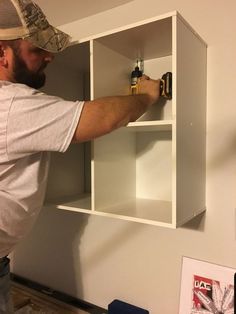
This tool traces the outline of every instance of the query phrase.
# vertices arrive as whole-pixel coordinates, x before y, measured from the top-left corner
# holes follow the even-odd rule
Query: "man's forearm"
[[[147,76],[140,77],[139,86],[139,95],[119,96],[113,96],[101,98],[91,101],[85,102],[84,107],[82,111],[80,120],[73,139],[77,142],[87,141],[108,133],[120,127],[128,124],[129,122],[137,120],[143,113],[149,109],[149,107],[157,101],[159,97],[160,80],[153,80],[148,78]]]
[[[94,101],[94,106],[101,106],[101,111],[102,109],[104,115],[106,116],[107,122],[110,126],[111,131],[121,126],[125,126],[130,122],[137,120],[142,114],[146,112],[151,105],[151,101],[149,96],[145,94],[140,95],[124,96],[118,96],[101,98]]]
[[[149,96],[145,94],[139,94],[141,95],[119,96],[115,96],[100,98],[93,101],[86,101],[83,109],[81,115],[80,121],[77,128],[74,138],[75,142],[80,142],[87,141],[102,135],[109,133],[114,130],[120,127],[128,124],[129,122],[137,120],[149,107],[151,105],[151,101]]]

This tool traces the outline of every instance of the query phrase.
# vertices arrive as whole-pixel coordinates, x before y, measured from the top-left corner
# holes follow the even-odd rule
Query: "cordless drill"
[[[172,99],[172,73],[170,72],[166,72],[162,77],[160,83],[160,96],[161,96],[167,99]],[[133,94],[137,94],[138,92],[138,79],[143,75],[143,71],[141,70],[139,66],[139,61],[141,65],[142,65],[141,61],[137,60],[137,64],[134,70],[131,74],[131,93]]]

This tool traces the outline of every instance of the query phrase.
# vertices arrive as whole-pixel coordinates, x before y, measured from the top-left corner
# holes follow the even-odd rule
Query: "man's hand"
[[[148,76],[144,75],[138,79],[138,94],[147,94],[150,98],[150,105],[151,105],[157,102],[160,96],[160,79],[156,80],[150,79]]]

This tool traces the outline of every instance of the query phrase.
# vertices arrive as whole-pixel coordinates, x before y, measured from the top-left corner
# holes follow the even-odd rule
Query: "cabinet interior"
[[[94,210],[106,213],[164,222],[172,223],[172,101],[161,99],[153,107],[135,122],[129,124],[128,128],[123,128],[94,141]],[[143,60],[144,73],[154,79],[158,79],[166,72],[172,72],[172,18],[161,20],[122,31],[96,39],[93,43],[94,98],[111,95],[130,94],[130,76],[138,60]]]
[[[82,208],[91,209],[91,142],[79,144],[72,144],[66,152],[62,154],[54,151],[51,155],[51,161],[45,202],[58,204],[70,201],[76,199],[77,208]],[[83,44],[71,46],[64,51],[56,55],[54,62],[50,64],[47,70],[47,81],[43,91],[72,101],[79,100],[90,100],[90,67],[89,52],[90,50],[89,43],[83,43]]]
[[[137,60],[142,60],[144,73],[154,79],[161,78],[164,73],[168,72],[172,72],[172,18],[165,18],[167,19],[157,21],[122,31],[93,40],[93,63],[94,85],[94,98],[115,95],[127,95],[131,93],[130,86],[130,77],[131,73],[134,69]],[[139,121],[164,120],[168,120],[172,119],[172,101],[167,101],[161,98],[159,103],[155,105],[139,119]]]
[[[99,211],[139,218],[150,219],[171,223],[172,197],[172,136],[171,131],[161,131],[155,130],[137,131],[132,128],[122,128],[97,140],[94,144],[94,154],[97,158],[94,162],[94,171],[95,209]]]

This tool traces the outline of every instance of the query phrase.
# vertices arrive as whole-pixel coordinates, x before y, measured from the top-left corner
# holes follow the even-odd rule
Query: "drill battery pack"
[[[160,84],[160,95],[165,98],[168,99],[172,99],[172,74],[171,72],[167,72],[162,76]]]

